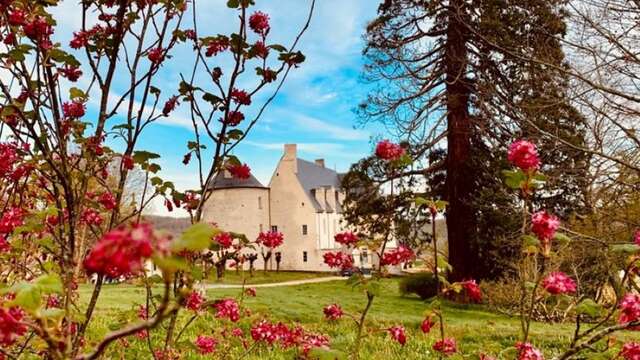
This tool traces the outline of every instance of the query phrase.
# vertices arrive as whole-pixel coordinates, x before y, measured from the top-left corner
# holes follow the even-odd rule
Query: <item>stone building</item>
[[[222,229],[245,234],[251,240],[255,239],[260,231],[275,230],[282,232],[284,236],[284,244],[276,250],[282,254],[280,268],[284,270],[313,271],[330,271],[329,267],[323,263],[323,254],[328,251],[335,251],[341,247],[334,240],[334,234],[343,231],[342,214],[342,204],[344,197],[340,184],[341,174],[326,167],[323,158],[312,162],[298,158],[296,144],[285,144],[284,151],[267,187],[252,176],[246,180],[233,179],[229,174],[220,173],[216,178],[210,190],[212,194],[204,209],[204,220],[217,223]],[[366,250],[354,252],[354,257],[358,266],[368,267],[371,262]],[[258,269],[262,267],[261,258],[255,263]]]

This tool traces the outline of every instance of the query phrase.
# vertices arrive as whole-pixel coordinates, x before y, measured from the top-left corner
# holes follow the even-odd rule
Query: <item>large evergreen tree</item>
[[[541,135],[540,128],[572,143],[583,144],[582,117],[568,104],[565,94],[566,80],[556,66],[561,68],[564,57],[559,40],[565,33],[563,0],[386,0],[379,6],[379,16],[367,28],[366,78],[379,85],[359,109],[365,121],[382,121],[397,131],[395,135],[409,141],[425,155],[425,175],[435,195],[448,201],[447,221],[450,261],[455,279],[473,278],[499,275],[517,251],[518,242],[509,236],[517,225],[512,216],[516,200],[502,190],[500,170],[507,166],[503,155],[508,144],[515,137],[526,137],[539,142],[549,169],[552,192],[542,195],[537,204],[565,214],[571,213],[580,202],[573,194],[580,188],[586,159],[567,145]],[[446,173],[444,184],[434,184],[430,171],[443,170],[426,162],[433,150],[447,152],[442,165]],[[532,52],[545,61],[527,61]],[[561,167],[567,176],[554,176]],[[500,258],[507,260],[497,266],[495,260]]]

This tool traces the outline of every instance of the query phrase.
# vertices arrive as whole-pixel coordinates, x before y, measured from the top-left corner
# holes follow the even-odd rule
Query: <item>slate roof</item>
[[[333,187],[338,191],[341,187],[340,180],[342,174],[339,174],[335,171],[308,161],[297,158],[297,177],[304,190],[314,207],[318,211],[325,211],[332,212],[334,211],[324,200],[320,204],[315,197],[315,189],[326,187]],[[336,211],[340,212],[339,207]]]
[[[225,177],[223,172],[219,172],[215,177],[210,184],[208,188],[209,190],[214,189],[237,188],[268,188],[263,185],[251,174],[248,179],[239,179],[232,177]]]

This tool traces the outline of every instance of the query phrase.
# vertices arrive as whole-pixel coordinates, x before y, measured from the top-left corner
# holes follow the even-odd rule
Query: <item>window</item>
[[[278,230],[278,229],[277,225],[272,225],[271,227],[271,231],[273,232],[277,232]]]
[[[262,197],[258,197],[258,209],[262,209],[263,208],[262,205]]]
[[[303,262],[305,262],[306,263],[308,259],[308,256],[307,251],[303,251]]]
[[[302,233],[303,235],[307,235],[308,233],[308,229],[307,225],[302,225]]]
[[[367,250],[362,249],[360,255],[360,260],[361,264],[367,264],[368,262],[368,255]]]

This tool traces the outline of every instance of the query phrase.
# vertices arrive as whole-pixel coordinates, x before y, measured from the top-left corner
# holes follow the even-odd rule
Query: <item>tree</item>
[[[480,227],[498,218],[489,221],[479,205],[491,206],[482,198],[485,188],[497,188],[501,181],[498,163],[504,163],[505,159],[494,154],[503,154],[509,139],[515,136],[539,137],[540,132],[533,130],[528,121],[549,127],[569,143],[581,143],[580,119],[564,99],[566,81],[561,72],[534,62],[524,60],[511,54],[536,53],[551,63],[562,66],[563,56],[558,39],[565,33],[562,9],[563,1],[496,1],[480,2],[459,0],[418,2],[405,0],[387,0],[380,5],[378,17],[368,27],[365,54],[368,60],[365,72],[366,79],[379,85],[359,109],[364,121],[381,121],[395,130],[395,135],[406,139],[416,147],[417,160],[423,162],[423,174],[428,177],[434,172],[446,171],[445,181],[432,188],[432,196],[448,200],[447,221],[450,260],[456,279],[482,277],[488,275],[479,264],[485,259],[479,251],[493,240]],[[579,169],[581,163],[568,150],[570,146],[561,146],[555,150],[563,156],[552,158],[568,168]],[[446,151],[446,157],[442,163],[426,164],[425,160]],[[505,210],[514,207],[516,199],[503,192]],[[563,212],[570,213],[573,208],[564,203]],[[545,113],[539,113],[540,107],[535,105],[546,105]],[[580,177],[576,175],[565,179],[574,182]],[[559,145],[549,142],[549,146]]]

